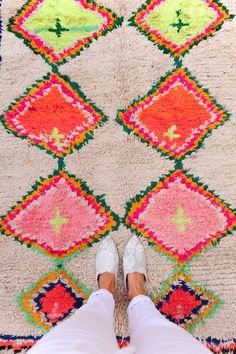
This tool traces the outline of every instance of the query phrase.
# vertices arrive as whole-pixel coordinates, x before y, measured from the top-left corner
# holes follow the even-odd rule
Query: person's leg
[[[82,307],[73,314],[70,318],[54,328],[43,337],[39,341],[28,353],[32,354],[110,354],[115,352],[118,348],[117,342],[113,328],[113,320],[114,302],[113,295],[105,289],[100,289],[92,294],[89,299],[87,304]]]
[[[116,247],[111,238],[107,236],[101,243],[96,256],[96,278],[100,289],[92,294],[89,299],[87,304],[83,306],[73,314],[70,318],[54,328],[39,341],[29,352],[31,354],[112,354],[118,350],[118,346],[113,327],[114,300],[113,296],[115,291],[115,280],[117,276],[118,260],[118,255]]]
[[[212,353],[190,334],[180,327],[166,319],[156,308],[151,299],[143,294],[144,289],[140,285],[142,280],[140,280],[139,285],[135,285],[136,290],[135,295],[128,306],[129,326],[131,342],[136,348],[138,354],[205,354]],[[135,287],[129,280],[130,288]],[[140,287],[140,295],[137,295],[138,289]],[[130,298],[132,297],[132,293],[130,290],[129,293]]]
[[[128,307],[129,325],[131,343],[136,349],[136,354],[206,354],[211,352],[192,336],[184,330],[175,324],[165,319],[156,308],[150,298],[146,296],[145,283],[147,277],[146,270],[146,257],[144,248],[137,237],[133,236],[128,243],[125,250],[123,264],[124,268],[125,282],[127,284],[128,296],[131,301]]]

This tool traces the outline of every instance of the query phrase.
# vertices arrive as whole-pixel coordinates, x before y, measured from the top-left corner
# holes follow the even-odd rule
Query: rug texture
[[[116,241],[121,260],[126,243],[133,234],[137,234],[145,246],[148,262],[148,276],[147,289],[157,308],[169,319],[189,331],[215,353],[236,353],[236,256],[235,180],[236,170],[236,92],[235,49],[236,21],[236,2],[231,0],[108,0],[1,0],[1,119],[0,136],[1,168],[1,213],[0,260],[1,266],[0,315],[0,347],[3,352],[26,352],[42,335],[82,306],[95,288],[95,254],[100,240],[109,234]],[[129,336],[126,313],[127,299],[122,280],[122,262],[120,262],[119,279],[115,321],[117,339],[121,346],[127,344]]]

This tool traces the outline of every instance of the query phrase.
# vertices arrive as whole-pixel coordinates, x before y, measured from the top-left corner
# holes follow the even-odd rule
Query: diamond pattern
[[[87,298],[91,291],[78,282],[63,269],[55,269],[45,275],[35,284],[19,296],[18,300],[19,304],[28,317],[35,325],[40,327],[45,330],[49,330],[77,309],[79,309]]]
[[[28,139],[32,145],[35,145],[58,157],[62,157],[72,152],[73,147],[79,148],[89,139],[92,138],[93,130],[100,124],[107,120],[103,113],[88,100],[86,98],[83,93],[76,84],[70,82],[70,80],[55,73],[50,73],[26,91],[24,95],[11,105],[2,117],[2,120],[8,130],[19,137]]]
[[[2,229],[6,234],[14,237],[19,241],[31,247],[44,251],[49,256],[59,259],[73,254],[77,251],[85,250],[89,246],[103,237],[110,231],[116,228],[118,224],[118,217],[113,213],[109,209],[101,199],[92,195],[84,182],[77,180],[62,170],[33,186],[34,191],[25,196],[21,202],[16,206],[5,216],[1,222]]]
[[[197,323],[204,320],[214,312],[216,308],[223,304],[222,300],[221,300],[210,291],[194,282],[190,276],[185,274],[183,270],[178,270],[174,275],[166,280],[160,290],[160,292],[153,300],[158,310],[166,317],[173,322],[190,331],[195,327]]]
[[[149,145],[171,158],[181,159],[199,146],[202,141],[212,129],[223,123],[229,116],[227,112],[211,97],[207,91],[202,89],[186,69],[178,68],[166,76],[147,93],[144,97],[133,101],[126,110],[119,110],[117,120],[129,132],[133,132]]]
[[[117,17],[112,11],[87,0],[59,0],[56,2],[53,0],[30,0],[18,11],[17,15],[11,18],[8,29],[20,37],[23,38],[27,45],[36,53],[42,55],[49,64],[58,65],[63,63],[70,57],[74,57],[81,52],[84,48],[89,46],[91,42],[114,28],[122,23],[122,19]]]
[[[216,197],[203,186],[191,177],[187,175],[181,170],[176,170],[161,181],[157,183],[152,183],[150,187],[144,192],[134,198],[132,202],[128,204],[125,220],[126,225],[137,233],[137,234],[146,238],[153,247],[179,261],[182,262],[190,260],[192,256],[200,253],[202,249],[213,245],[236,225],[236,218],[234,214],[220,199]]]
[[[183,65],[179,58],[188,52],[192,47],[216,32],[230,16],[227,9],[217,0],[146,0],[129,21],[143,34],[166,53],[175,57],[175,70],[168,74],[143,97],[136,100],[125,110],[119,110],[117,120],[129,132],[133,132],[149,145],[176,161],[176,169],[158,182],[154,183],[128,204],[124,221],[127,227],[148,240],[149,245],[171,257],[174,262],[174,272],[163,284],[158,295],[153,298],[158,310],[169,319],[187,330],[191,330],[215,311],[223,302],[212,292],[192,280],[187,262],[203,250],[216,243],[236,226],[236,218],[232,210],[224,202],[182,169],[182,159],[200,146],[204,138],[229,117],[224,108],[202,88]],[[59,166],[64,166],[64,157],[76,147],[80,148],[92,135],[93,130],[108,118],[90,102],[76,84],[59,74],[57,67],[79,54],[93,41],[106,34],[122,23],[122,18],[118,18],[112,11],[89,0],[29,0],[10,21],[7,29],[24,40],[25,44],[42,57],[52,66],[52,72],[28,89],[2,116],[2,120],[8,130],[19,137],[28,139],[30,143],[44,149],[58,159]],[[91,292],[64,270],[63,259],[88,248],[118,226],[119,218],[106,206],[101,197],[95,197],[85,183],[61,169],[37,183],[33,188],[0,222],[3,232],[31,248],[41,251],[56,261],[57,266],[18,296],[18,303],[31,323],[47,331],[83,305]]]
[[[220,28],[225,20],[231,18],[226,8],[217,1],[211,0],[147,0],[139,9],[131,19],[130,17],[130,24],[136,27],[142,33],[146,35],[149,39],[160,47],[165,52],[169,53],[175,57],[178,57],[185,54],[192,46],[198,44],[201,40],[206,38],[211,35]]]

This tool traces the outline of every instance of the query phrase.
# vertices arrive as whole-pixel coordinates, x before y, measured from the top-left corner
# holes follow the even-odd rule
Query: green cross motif
[[[178,138],[182,135],[178,134],[175,133],[175,132],[177,128],[176,125],[174,125],[170,127],[167,132],[164,133],[164,136],[169,138],[170,141],[174,141],[173,140]]]
[[[54,144],[59,148],[61,148],[62,145],[61,140],[62,138],[63,140],[64,136],[63,134],[59,134],[59,132],[58,128],[54,127],[52,132],[50,136],[49,137],[49,138],[54,140]]]
[[[178,19],[178,23],[172,23],[171,25],[172,27],[176,27],[177,29],[178,34],[182,28],[186,26],[189,26],[189,23],[186,22],[186,23],[183,22],[181,18],[181,10],[177,10],[176,13]]]
[[[60,234],[61,228],[62,225],[66,225],[68,222],[69,221],[68,218],[64,218],[60,213],[60,209],[58,208],[56,208],[56,213],[55,218],[50,220],[50,224],[55,226],[55,232],[56,234]]]
[[[177,207],[176,216],[171,219],[172,223],[178,225],[178,230],[180,233],[184,233],[186,229],[186,225],[191,223],[191,218],[187,218],[184,216],[185,212],[183,208],[179,206]]]
[[[56,22],[56,28],[49,28],[48,31],[51,32],[55,32],[55,33],[59,39],[61,37],[62,33],[67,31],[68,33],[70,30],[66,28],[61,25],[60,19],[57,19]]]

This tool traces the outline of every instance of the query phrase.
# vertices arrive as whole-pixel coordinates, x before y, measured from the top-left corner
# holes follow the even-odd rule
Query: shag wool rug
[[[189,331],[215,353],[236,353],[236,270],[235,195],[236,155],[235,123],[236,111],[235,68],[236,2],[231,0],[97,0],[1,0],[1,113],[0,142],[1,164],[1,220],[0,253],[1,275],[0,304],[0,347],[3,352],[25,352],[47,331],[81,307],[95,288],[95,255],[100,240],[109,234],[117,244],[121,259],[126,243],[132,234],[137,234],[144,243],[148,260],[148,292],[159,310],[169,319]],[[123,283],[121,262],[115,318],[116,334],[120,345],[126,345],[129,336],[126,313],[127,300]]]

